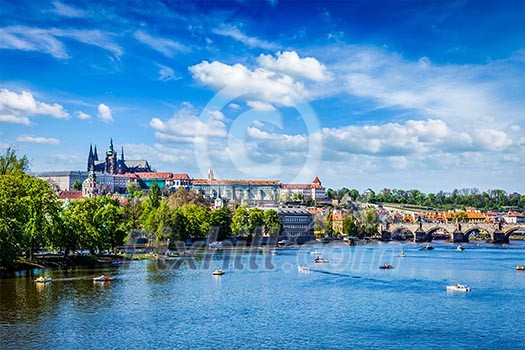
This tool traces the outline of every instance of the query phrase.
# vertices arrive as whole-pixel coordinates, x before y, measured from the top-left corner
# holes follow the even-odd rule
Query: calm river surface
[[[375,243],[355,247],[333,244],[278,250],[274,256],[268,249],[252,252],[215,252],[207,259],[200,254],[194,258],[129,262],[107,269],[45,270],[54,281],[39,287],[33,282],[35,275],[0,280],[0,349],[77,349],[96,348],[119,349],[153,348],[158,349],[342,349],[360,348],[373,349],[473,349],[525,349],[525,273],[515,270],[516,264],[525,264],[525,243],[513,241],[509,246],[466,244],[463,252],[455,251],[456,245],[434,243],[434,251],[419,251],[419,244]],[[447,293],[444,287],[458,281],[474,288],[470,293]],[[93,283],[91,279],[101,273],[109,274],[116,279],[108,284]],[[330,264],[314,264],[311,250],[319,250]],[[225,276],[212,276],[211,271],[218,266],[224,266]],[[309,264],[311,272],[298,272],[297,264]],[[393,270],[377,269],[383,263],[393,264]],[[398,256],[403,249],[406,257]]]

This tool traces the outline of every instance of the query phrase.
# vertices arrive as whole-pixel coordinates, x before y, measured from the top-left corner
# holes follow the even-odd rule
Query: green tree
[[[188,222],[187,229],[187,234],[191,237],[197,239],[203,239],[207,237],[209,230],[209,222],[210,212],[209,208],[205,207],[195,204],[189,204],[182,207],[181,209]]]
[[[281,233],[283,229],[282,223],[281,220],[278,215],[277,211],[276,211],[272,209],[267,209],[269,210],[264,211],[264,234],[267,235],[274,237],[278,237]]]
[[[219,209],[211,212],[210,221],[210,227],[214,228],[217,232],[216,240],[221,241],[231,236],[232,231],[231,230],[232,218],[230,209],[227,207],[223,207]]]
[[[0,156],[0,175],[15,174],[13,175],[25,173],[29,168],[29,161],[25,155],[20,158],[16,156],[16,151],[9,147],[6,150],[5,154]]]
[[[150,200],[153,207],[154,208],[158,208],[160,204],[161,198],[161,190],[157,182],[158,181],[153,181],[150,186],[149,190],[148,191],[148,197]]]
[[[189,238],[187,227],[188,226],[188,222],[181,209],[179,208],[173,208],[171,211],[171,216],[170,220],[169,225],[171,229],[171,235],[169,238],[171,242],[179,241],[183,241]]]
[[[59,211],[58,199],[52,191],[51,186],[46,181],[25,175],[21,172],[15,171],[12,175],[0,175],[0,266],[12,266],[21,253],[24,252],[30,260],[36,250],[49,244]]]
[[[140,186],[137,182],[133,181],[130,181],[126,186],[126,193],[128,198],[138,198],[142,197],[143,193],[143,192]]]
[[[357,237],[359,234],[359,226],[356,219],[352,214],[346,216],[343,220],[343,232],[345,235]]]
[[[249,231],[250,235],[261,234],[262,234],[263,230],[264,222],[264,211],[261,209],[257,208],[253,208],[249,210],[248,219],[248,223]]]
[[[379,225],[379,221],[375,208],[371,207],[372,208],[368,208],[364,214],[363,223],[363,233],[369,236],[374,236],[378,231]]]
[[[72,186],[73,190],[82,190],[82,184],[79,180],[75,180]]]
[[[239,206],[235,211],[233,217],[231,229],[233,234],[234,235],[242,237],[246,237],[249,233],[249,215],[248,211],[245,206]]]

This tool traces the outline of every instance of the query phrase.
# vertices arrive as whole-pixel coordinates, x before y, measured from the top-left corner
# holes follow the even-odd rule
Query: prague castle
[[[150,166],[147,160],[125,160],[123,147],[122,146],[120,158],[117,158],[117,152],[115,152],[112,139],[111,138],[108,150],[106,152],[105,160],[99,160],[96,145],[94,151],[90,144],[87,167],[87,171],[100,172],[106,173],[114,175],[118,174],[122,174],[142,172],[151,172]]]

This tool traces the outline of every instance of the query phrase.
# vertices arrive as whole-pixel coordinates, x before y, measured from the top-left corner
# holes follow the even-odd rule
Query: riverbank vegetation
[[[476,188],[455,189],[449,193],[441,191],[434,193],[430,193],[426,194],[416,189],[407,190],[397,189],[383,189],[377,193],[373,190],[369,189],[360,194],[357,190],[353,189],[343,188],[338,190],[327,189],[327,198],[334,199],[346,203],[350,201],[366,202],[375,204],[386,203],[391,203],[412,206],[419,209],[439,209],[444,210],[461,209],[465,207],[473,207],[482,211],[506,211],[513,210],[525,212],[525,194],[521,194],[516,192],[510,193],[500,189],[487,190],[483,192]]]

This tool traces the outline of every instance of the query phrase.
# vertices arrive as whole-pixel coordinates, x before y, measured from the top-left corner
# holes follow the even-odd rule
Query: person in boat
[[[456,288],[459,288],[460,287],[459,283],[456,283]]]

